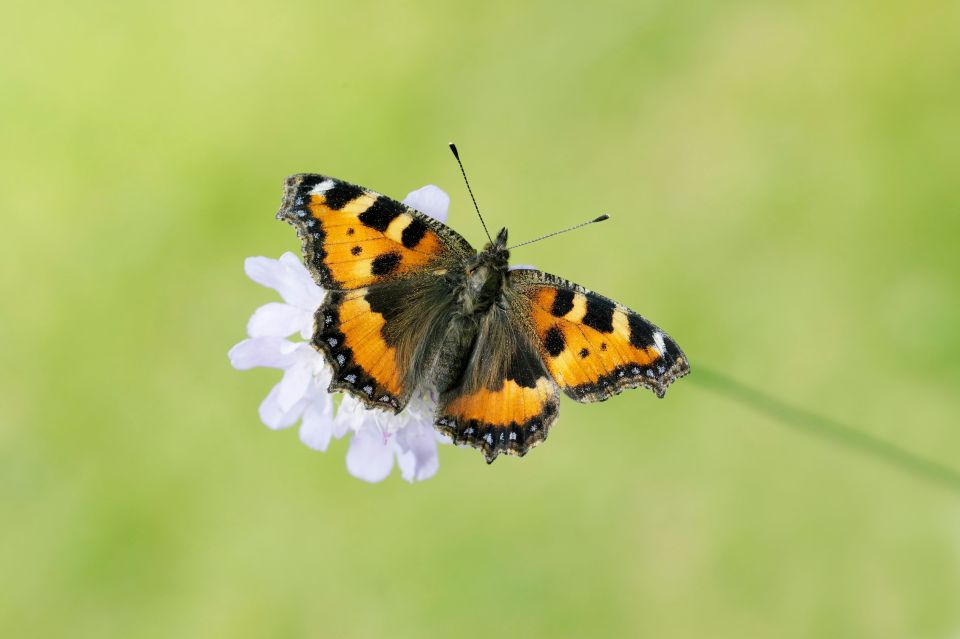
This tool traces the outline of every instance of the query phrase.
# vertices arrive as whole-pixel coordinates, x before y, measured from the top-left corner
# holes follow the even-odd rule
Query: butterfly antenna
[[[535,239],[511,246],[506,250],[510,250],[542,240],[551,237],[571,231],[582,227],[609,219],[609,215],[604,214],[594,219],[578,224],[568,228],[551,233]]]
[[[453,142],[449,142],[449,146],[460,168],[461,172],[469,193],[479,217],[484,230],[487,235],[489,241],[492,243],[492,239],[486,226],[479,209],[468,180],[456,146]]]

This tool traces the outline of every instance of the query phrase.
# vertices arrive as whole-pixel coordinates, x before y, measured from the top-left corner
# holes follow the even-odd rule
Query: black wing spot
[[[380,196],[362,213],[358,217],[363,224],[382,233],[386,231],[390,223],[398,216],[405,211],[402,205],[384,196]]]
[[[566,347],[565,340],[562,331],[557,327],[553,325],[546,333],[544,339],[544,345],[547,351],[552,357],[556,357],[562,353]]]
[[[574,291],[563,289],[557,289],[553,303],[551,307],[551,314],[557,317],[562,317],[564,316],[573,309]]]
[[[355,232],[354,228],[351,227],[347,229],[346,234],[348,236],[352,236]]]
[[[632,313],[628,315],[628,324],[630,331],[630,342],[633,347],[640,349],[648,347],[654,344],[653,335],[655,331],[652,325],[639,316]]]
[[[418,219],[413,218],[409,225],[403,231],[401,237],[402,244],[407,248],[414,248],[424,236],[428,230],[426,225]]]
[[[586,311],[582,323],[601,332],[608,333],[613,332],[613,318],[615,307],[613,303],[608,300],[592,295],[588,295],[587,300]]]
[[[363,250],[361,246],[357,245],[353,247],[352,246],[351,251],[350,251],[352,255],[357,256],[361,254]]]
[[[397,269],[402,259],[401,255],[396,252],[389,252],[378,256],[372,261],[371,270],[372,275],[379,276],[389,275]]]
[[[600,350],[602,351],[606,351],[607,350],[607,346],[606,342],[602,342],[600,346]]]
[[[337,182],[333,187],[324,194],[325,198],[324,202],[326,206],[333,210],[341,210],[345,205],[363,194],[363,189],[354,185],[342,182]]]
[[[585,348],[582,348],[579,352],[579,356],[582,358],[586,358],[589,354],[589,350]]]

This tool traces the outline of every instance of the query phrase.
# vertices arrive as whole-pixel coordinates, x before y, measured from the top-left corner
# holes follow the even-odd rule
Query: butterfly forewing
[[[282,205],[277,216],[295,226],[302,241],[305,263],[319,284],[329,290],[346,290],[360,288],[421,271],[441,268],[474,252],[467,242],[453,230],[434,219],[403,204],[373,191],[337,179],[315,174],[300,174],[287,177]]]
[[[689,366],[685,356],[671,337],[635,312],[589,290],[555,276],[538,271],[525,269],[510,272],[510,285],[529,301],[529,327],[536,336],[540,352],[547,369],[566,394],[580,402],[601,401],[628,388],[645,386],[662,398],[671,383],[689,372]]]

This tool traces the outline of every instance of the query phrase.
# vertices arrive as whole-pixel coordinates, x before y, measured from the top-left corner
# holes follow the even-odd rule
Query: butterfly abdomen
[[[460,384],[467,366],[468,360],[478,333],[478,326],[472,317],[455,314],[447,326],[430,368],[428,379],[437,392],[444,393]]]

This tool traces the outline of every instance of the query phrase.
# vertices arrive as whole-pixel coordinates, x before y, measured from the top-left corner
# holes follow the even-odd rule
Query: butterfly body
[[[476,315],[486,312],[495,302],[499,301],[509,268],[508,264],[509,254],[505,247],[507,235],[507,231],[504,227],[497,236],[497,240],[487,245],[481,253],[466,266],[465,279],[457,294],[464,314]]]
[[[544,440],[558,413],[560,389],[577,401],[601,401],[629,387],[646,386],[662,397],[670,383],[690,371],[685,357],[672,338],[634,312],[587,289],[537,270],[509,270],[506,228],[479,253],[451,228],[409,207],[367,189],[325,176],[304,174],[288,177],[278,218],[291,222],[302,239],[305,263],[313,276],[330,293],[315,315],[314,346],[323,353],[335,372],[329,391],[345,391],[371,407],[400,412],[414,392],[432,392],[439,398],[435,426],[454,440],[481,449],[489,463],[501,453],[522,455]]]

